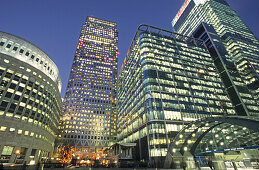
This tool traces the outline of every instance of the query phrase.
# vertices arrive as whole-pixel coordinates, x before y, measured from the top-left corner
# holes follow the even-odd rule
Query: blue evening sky
[[[63,86],[62,89],[62,98],[64,95],[75,50],[81,27],[87,16],[91,16],[107,20],[113,21],[118,23],[119,41],[119,59],[118,70],[120,68],[137,28],[141,24],[147,24],[169,30],[172,30],[171,21],[185,0],[0,0],[0,31],[8,32],[23,38],[35,44],[50,56],[59,69]],[[228,0],[229,4],[236,11],[255,34],[259,38],[259,22],[257,22],[259,17],[259,0]]]

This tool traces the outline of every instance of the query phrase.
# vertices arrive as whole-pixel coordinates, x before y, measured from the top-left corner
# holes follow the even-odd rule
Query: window
[[[0,131],[6,131],[6,128],[8,127],[2,126],[0,127]]]
[[[35,156],[36,152],[36,149],[32,149],[30,156],[31,154],[31,156]]]
[[[10,128],[9,130],[10,132],[14,132],[15,130],[15,128]]]
[[[30,131],[25,131],[24,134],[26,136],[28,136],[29,132]]]
[[[4,97],[11,98],[12,94],[13,93],[8,92],[4,95],[6,96]]]
[[[30,135],[31,137],[35,135],[34,134],[32,131]]]
[[[19,53],[21,54],[25,51],[23,49],[20,49]]]
[[[1,155],[12,155],[12,154],[14,147],[12,146],[4,146],[3,150]]]
[[[6,108],[8,104],[8,102],[2,101],[2,102],[0,106],[4,108]]]
[[[0,42],[0,46],[3,46],[4,44],[4,42]]]
[[[17,132],[18,134],[22,134],[22,130],[20,128]]]
[[[5,47],[10,48],[11,46],[11,44],[9,44]]]
[[[30,53],[28,51],[24,54],[27,56],[29,56]]]
[[[14,47],[13,50],[16,51],[17,51],[18,47]]]

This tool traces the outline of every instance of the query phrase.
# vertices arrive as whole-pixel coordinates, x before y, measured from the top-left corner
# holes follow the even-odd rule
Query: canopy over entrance
[[[213,117],[191,123],[181,130],[170,144],[164,165],[165,168],[171,168],[172,164],[174,158],[183,158],[199,156],[205,155],[211,153],[218,152],[233,151],[249,149],[255,149],[259,148],[259,118],[255,117],[240,117],[242,116],[227,117]]]

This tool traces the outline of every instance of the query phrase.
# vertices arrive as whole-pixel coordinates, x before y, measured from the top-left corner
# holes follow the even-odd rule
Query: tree
[[[58,145],[57,148],[57,152],[59,156],[61,164],[62,163],[67,163],[71,162],[74,152],[74,148],[72,146],[66,145]]]

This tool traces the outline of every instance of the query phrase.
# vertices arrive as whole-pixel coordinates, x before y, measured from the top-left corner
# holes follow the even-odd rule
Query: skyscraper
[[[136,143],[136,159],[148,162],[153,166],[161,166],[162,161],[166,154],[170,143],[181,129],[187,124],[200,118],[215,117],[223,115],[234,115],[236,114],[224,88],[222,81],[219,76],[208,50],[202,42],[191,37],[184,36],[161,29],[146,25],[140,25],[125,59],[118,78],[118,141],[124,143]]]
[[[115,138],[116,132],[116,100],[117,66],[118,44],[118,39],[117,24],[115,23],[91,17],[87,17],[86,21],[83,25],[76,50],[71,70],[63,103],[63,107],[64,111],[60,127],[62,138],[62,143],[71,145],[76,147],[76,153],[82,152],[87,155],[91,152],[95,152],[93,149],[105,147]],[[93,150],[86,150],[91,148]]]
[[[259,75],[258,77],[259,69],[259,41],[241,19],[234,10],[230,8],[229,4],[224,0],[186,0],[185,2],[175,17],[172,22],[173,27],[176,32],[189,36],[193,36],[200,39],[204,40],[218,70],[221,78],[224,83],[228,94],[238,115],[247,116],[259,116]]]

